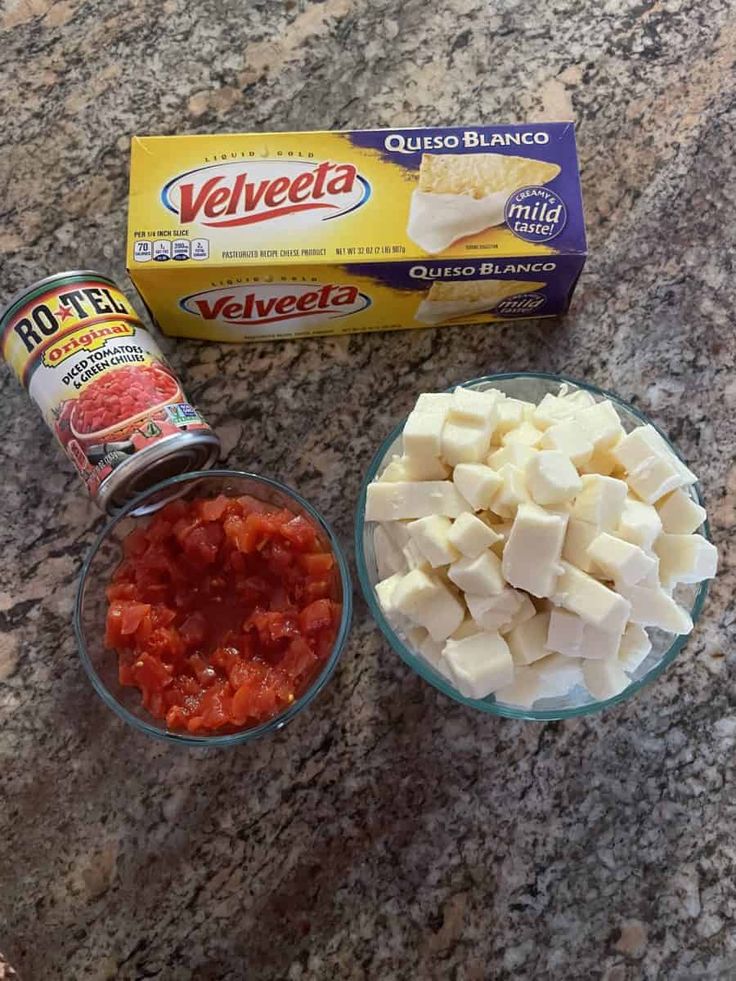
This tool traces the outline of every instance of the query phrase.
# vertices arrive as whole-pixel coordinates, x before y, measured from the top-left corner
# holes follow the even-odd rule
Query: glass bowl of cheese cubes
[[[542,373],[511,373],[476,378],[447,391],[420,394],[410,415],[387,437],[372,461],[361,490],[356,525],[356,558],[361,586],[375,620],[395,651],[420,676],[456,701],[492,714],[534,720],[558,719],[595,712],[627,698],[658,675],[681,650],[700,612],[717,562],[695,476],[665,436],[633,406],[591,384]]]

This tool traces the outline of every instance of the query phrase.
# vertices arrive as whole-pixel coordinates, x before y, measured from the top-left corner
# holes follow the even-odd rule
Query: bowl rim
[[[210,748],[231,746],[252,741],[262,736],[279,731],[296,717],[326,686],[334,672],[350,632],[353,608],[352,585],[348,562],[338,539],[331,527],[317,509],[292,488],[278,480],[251,472],[219,468],[179,474],[161,481],[132,498],[121,511],[107,521],[87,553],[78,577],[73,616],[73,621],[78,654],[88,678],[99,697],[117,716],[137,730],[156,739],[175,744]],[[117,525],[145,503],[150,496],[170,486],[206,478],[246,478],[283,493],[306,511],[324,533],[337,562],[342,590],[342,613],[339,627],[331,652],[322,669],[305,692],[282,713],[256,726],[226,734],[198,735],[164,729],[136,716],[120,703],[97,673],[88,653],[82,621],[82,609],[84,590],[93,561],[100,548]],[[168,497],[162,501],[162,507],[172,499]],[[148,517],[149,512],[139,517]]]
[[[630,683],[624,691],[609,699],[594,701],[584,705],[554,710],[535,710],[465,697],[404,644],[384,615],[377,600],[368,572],[363,545],[367,486],[374,478],[386,455],[402,432],[406,421],[406,415],[382,441],[372,458],[359,490],[354,533],[355,560],[360,587],[371,614],[385,638],[404,663],[440,692],[461,704],[494,716],[525,721],[554,721],[594,714],[627,700],[658,677],[672,662],[688,641],[702,612],[708,590],[708,579],[699,584],[690,613],[693,623],[693,630],[689,634],[676,636],[658,662],[641,678]],[[610,400],[647,425],[651,425],[662,437],[680,460],[685,461],[666,433],[640,410],[611,391],[567,375],[533,371],[516,371],[484,375],[454,384],[443,391],[453,391],[457,387],[474,387],[482,383],[531,379],[573,386]],[[691,487],[698,504],[704,505],[699,481]],[[707,514],[700,531],[707,540],[712,541]]]

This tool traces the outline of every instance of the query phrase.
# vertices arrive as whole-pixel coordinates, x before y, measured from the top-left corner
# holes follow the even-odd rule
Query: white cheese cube
[[[585,659],[600,659],[617,656],[622,634],[607,632],[585,621],[574,613],[556,608],[552,608],[547,643],[548,648],[568,656],[581,657]]]
[[[406,481],[410,479],[407,463],[404,459],[398,456],[393,456],[382,472],[377,476],[376,481],[383,482],[389,482]]]
[[[706,517],[706,511],[688,493],[681,489],[677,489],[659,501],[656,506],[662,523],[663,530],[669,534],[690,534],[696,531],[703,523]]]
[[[573,657],[578,657],[583,644],[583,638],[585,623],[579,616],[566,610],[554,606],[550,613],[546,645],[549,650]]]
[[[440,458],[442,433],[445,422],[445,415],[441,413],[423,412],[414,411],[407,418],[402,434],[402,442],[404,455],[415,460],[435,460]]]
[[[575,467],[568,456],[556,450],[544,450],[533,456],[526,467],[527,485],[532,497],[536,503],[543,506],[562,503],[574,497],[582,488],[582,482]]]
[[[396,573],[405,572],[405,559],[401,549],[395,544],[385,526],[380,525],[375,528],[373,539],[373,545],[376,564],[379,579],[384,580]]]
[[[662,533],[662,523],[659,513],[653,506],[629,497],[625,502],[623,508],[616,532],[617,536],[637,545],[645,550],[650,550],[655,540]]]
[[[549,611],[536,614],[531,618],[513,628],[505,637],[515,663],[526,665],[530,664],[546,656],[550,653],[546,645],[550,618]]]
[[[614,530],[619,524],[628,492],[626,483],[616,479],[595,474],[582,476],[582,489],[574,501],[571,514],[576,519],[587,521],[602,530]]]
[[[634,585],[657,570],[657,562],[638,546],[603,531],[590,543],[587,553],[606,578],[629,585]]]
[[[450,566],[447,573],[450,580],[464,591],[476,595],[494,595],[499,593],[503,590],[505,583],[501,569],[501,561],[494,553],[487,549],[479,555],[473,558],[464,556]]]
[[[546,429],[541,440],[542,448],[556,450],[568,456],[576,466],[583,464],[593,455],[593,445],[584,429],[578,425],[575,419],[570,419],[562,422],[558,422]]]
[[[594,449],[593,456],[584,464],[580,466],[580,474],[598,474],[606,476],[614,475],[619,476],[623,475],[623,471],[618,462],[614,457],[611,449]]]
[[[475,515],[466,511],[453,522],[448,532],[448,541],[456,552],[455,559],[458,553],[473,558],[479,555],[495,543],[504,540],[488,524]]]
[[[494,438],[498,441],[504,434],[521,425],[524,420],[524,403],[516,399],[508,398],[504,400],[497,402],[494,409],[493,424]]]
[[[451,520],[445,516],[439,515],[432,515],[410,522],[407,526],[407,530],[414,544],[421,554],[433,568],[449,564],[457,559],[460,553],[451,543],[448,536],[452,526]]]
[[[514,666],[508,646],[501,636],[496,633],[483,632],[459,641],[449,640],[445,646],[443,658],[450,670],[454,684],[465,697],[479,699],[484,698],[496,690],[512,683],[514,675]]]
[[[568,522],[562,553],[562,557],[571,564],[588,573],[595,574],[598,570],[588,551],[589,546],[599,534],[599,529],[593,524],[571,517]]]
[[[624,670],[629,674],[634,673],[650,653],[652,646],[651,642],[645,629],[639,624],[629,623],[623,635],[618,654],[618,660]]]
[[[421,569],[428,571],[432,568],[423,553],[418,548],[415,542],[410,540],[402,549],[406,570]]]
[[[531,502],[519,506],[503,555],[502,569],[507,582],[538,597],[551,596],[555,590],[560,568],[561,553],[567,521],[566,516],[548,512]]]
[[[405,575],[394,588],[392,601],[398,611],[408,617],[414,624],[424,627],[436,641],[443,641],[459,627],[464,618],[464,607],[443,582],[435,576],[423,570],[415,569]]]
[[[531,616],[536,612],[525,594],[506,586],[501,592],[495,595],[480,596],[469,593],[465,595],[465,600],[472,618],[479,626],[488,631],[502,631],[512,627],[516,618],[527,611],[523,601],[528,602],[531,607]]]
[[[597,700],[606,700],[614,697],[624,691],[630,684],[629,679],[617,660],[609,658],[604,660],[587,660],[583,662],[583,673],[584,683],[590,694]]]
[[[655,542],[654,549],[660,561],[659,568],[660,579],[664,587],[669,587],[679,582],[688,583],[696,583],[715,577],[717,569],[718,555],[716,547],[701,535],[677,534],[662,534]]]
[[[377,482],[387,482],[391,483],[432,480],[445,480],[448,476],[451,470],[438,459],[411,459],[405,456],[400,457],[394,456],[380,475],[376,478]]]
[[[512,683],[495,691],[494,695],[497,702],[517,707],[529,709],[540,696],[541,686],[539,674],[529,668],[517,665],[514,669],[514,677]]]
[[[397,607],[394,599],[396,588],[399,583],[405,576],[401,573],[396,573],[380,581],[374,587],[379,604],[382,610],[388,619],[393,619],[399,611]]]
[[[436,514],[455,517],[469,509],[467,502],[463,499],[451,481],[401,482],[388,483],[370,483],[367,489],[365,518],[369,521],[390,521],[402,519],[414,519]]]
[[[591,393],[583,389],[574,389],[564,395],[561,391],[558,397],[562,398],[565,402],[574,406],[577,411],[596,405],[595,400]],[[564,384],[562,387],[565,388]]]
[[[518,426],[506,432],[501,438],[501,442],[503,446],[518,444],[534,447],[538,446],[542,437],[542,432],[530,423],[526,421],[522,421]]]
[[[479,463],[461,463],[456,466],[453,472],[453,480],[458,490],[465,500],[476,510],[488,509],[495,494],[502,484],[502,477],[489,466]]]
[[[560,654],[552,654],[533,664],[528,670],[533,671],[538,675],[540,682],[539,698],[563,697],[576,687],[583,684],[582,660],[578,658],[573,658]]]
[[[533,421],[537,428],[545,430],[560,422],[572,419],[579,409],[575,402],[559,396],[548,393],[542,399],[533,413]]]
[[[483,630],[471,617],[467,617],[453,633],[449,639],[454,640],[461,640],[479,633]]]
[[[530,460],[535,456],[538,451],[532,447],[517,443],[500,448],[490,453],[487,459],[487,464],[495,470],[500,471],[505,465],[509,464],[517,467],[522,470],[526,468]]]
[[[413,411],[439,413],[446,416],[449,411],[453,398],[453,394],[448,392],[443,392],[439,393],[421,393],[417,399]]]
[[[449,412],[449,416],[451,420],[467,423],[480,428],[487,428],[490,436],[494,414],[494,408],[499,401],[499,393],[493,389],[482,391],[459,386],[453,391]]]
[[[491,431],[490,426],[482,427],[477,427],[462,421],[455,421],[451,418],[445,423],[442,434],[442,444],[441,457],[444,462],[453,467],[462,463],[482,462],[489,452]]]
[[[506,463],[499,472],[503,482],[491,501],[491,510],[500,517],[513,518],[519,505],[530,501],[530,497],[526,482],[525,471]]]
[[[689,634],[693,627],[692,619],[686,610],[679,605],[664,589],[637,585],[622,588],[631,607],[629,618],[632,622],[644,626],[651,626],[680,635]]]
[[[603,400],[579,412],[575,417],[576,421],[585,431],[593,445],[595,451],[607,449],[617,444],[625,435],[618,413],[612,403],[608,400]]]
[[[535,616],[538,611],[527,594],[518,590],[513,590],[519,598],[519,604],[514,612],[510,623],[501,625],[498,629],[501,634],[505,634],[510,630],[529,620]]]
[[[562,562],[563,571],[558,580],[554,600],[555,604],[563,607],[575,613],[588,623],[610,633],[621,635],[629,618],[630,603],[620,595],[564,560]]]
[[[621,440],[614,448],[613,454],[627,471],[627,483],[645,503],[654,503],[666,494],[680,487],[695,483],[697,478],[673,452],[659,433],[650,424],[635,429]]]

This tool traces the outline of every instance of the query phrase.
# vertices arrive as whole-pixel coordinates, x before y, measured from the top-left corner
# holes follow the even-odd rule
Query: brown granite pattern
[[[723,565],[694,638],[657,684],[605,716],[545,725],[518,724],[467,713],[414,678],[383,643],[359,600],[354,633],[333,682],[308,713],[272,741],[226,753],[183,752],[143,739],[112,717],[90,690],[77,659],[70,624],[75,576],[101,521],[7,369],[0,373],[3,494],[0,503],[0,945],[26,981],[151,978],[238,981],[552,978],[685,981],[736,976],[736,883],[734,529],[736,410],[733,254],[736,14],[729,0],[553,0],[439,0],[163,1],[6,0],[0,8],[0,211],[0,297],[50,271],[81,266],[107,270],[122,281],[128,137],[131,133],[438,123],[577,117],[592,254],[571,313],[563,323],[444,329],[231,348],[166,342],[194,397],[223,436],[226,463],[283,477],[316,502],[348,543],[359,480],[377,443],[419,392],[493,370],[548,369],[586,378],[633,400],[668,430],[701,476]]]

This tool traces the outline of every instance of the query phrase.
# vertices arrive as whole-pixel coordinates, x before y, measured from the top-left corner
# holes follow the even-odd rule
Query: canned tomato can
[[[10,364],[76,468],[93,500],[104,510],[113,514],[135,495],[170,475],[208,468],[219,455],[219,439],[186,396],[182,385],[124,294],[111,278],[93,271],[77,270],[50,276],[17,293],[0,313],[0,341],[3,358]]]

